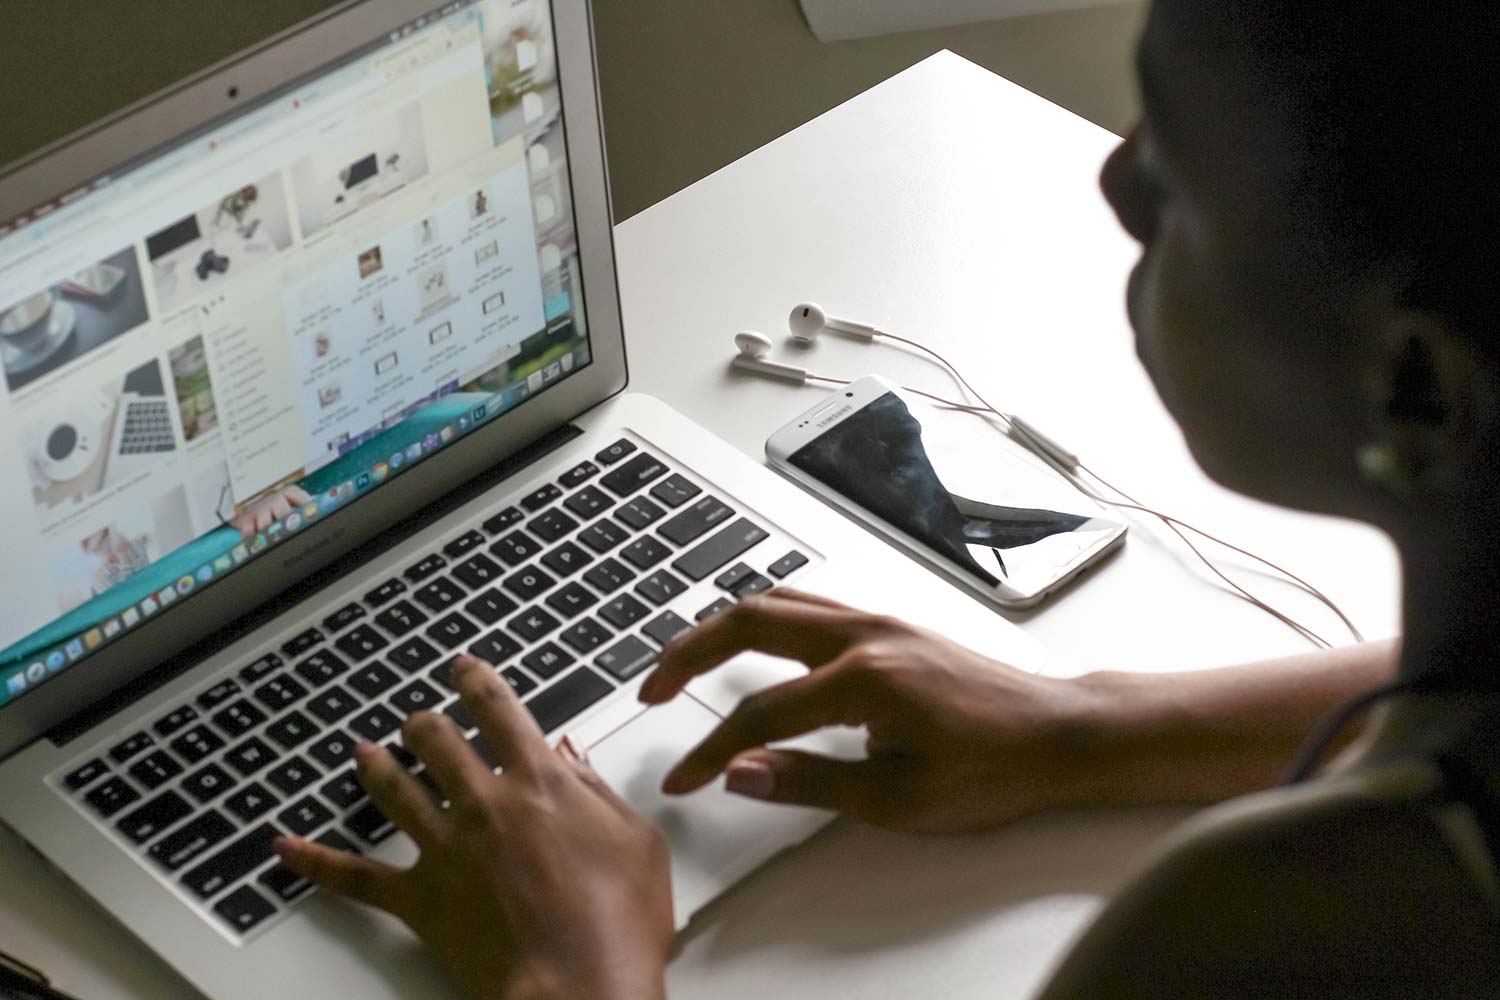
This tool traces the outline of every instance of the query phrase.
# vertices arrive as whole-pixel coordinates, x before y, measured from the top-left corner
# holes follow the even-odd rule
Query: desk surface
[[[731,372],[734,331],[754,327],[781,341],[791,305],[811,297],[838,314],[925,341],[946,353],[992,401],[1028,418],[1138,497],[1286,566],[1324,589],[1372,639],[1397,631],[1397,563],[1384,537],[1360,525],[1290,512],[1234,496],[1202,476],[1137,362],[1123,307],[1123,283],[1136,255],[1099,196],[1095,177],[1115,137],[952,54],[931,58],[618,226],[616,241],[634,390],[657,395],[757,458],[765,436],[822,393]],[[902,836],[840,822],[764,868],[698,915],[685,934],[670,976],[673,997],[1023,997],[1039,985],[1069,940],[1182,811],[1126,810],[1040,817],[989,835],[936,839]],[[1303,651],[1307,642],[1220,587],[1173,536],[1144,519],[1131,518],[1132,532],[1122,554],[1039,611],[1011,616],[1048,647],[1048,673],[1070,676],[1097,667],[1177,670]],[[47,969],[84,1000],[177,1000],[195,993],[6,834],[0,837],[0,944]],[[831,339],[795,356],[814,371],[848,378],[875,373],[934,391],[951,391],[946,376],[904,351]],[[1241,583],[1337,642],[1348,641],[1331,614],[1306,595],[1237,560]],[[989,433],[975,420],[977,449]]]

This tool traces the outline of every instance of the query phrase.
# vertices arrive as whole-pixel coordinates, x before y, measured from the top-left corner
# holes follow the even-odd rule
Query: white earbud
[[[737,368],[802,384],[806,382],[809,374],[805,369],[764,360],[772,346],[771,340],[759,332],[747,330],[735,333],[734,342],[738,351],[732,363]]]
[[[793,339],[804,345],[811,345],[825,329],[836,331],[866,342],[872,341],[881,331],[872,326],[830,316],[817,304],[805,301],[794,308],[789,317],[789,328]]]

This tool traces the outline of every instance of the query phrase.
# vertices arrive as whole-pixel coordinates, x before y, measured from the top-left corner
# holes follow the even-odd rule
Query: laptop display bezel
[[[317,571],[625,388],[627,369],[614,261],[612,225],[589,0],[551,0],[568,161],[592,363],[357,499],[335,515],[313,525],[203,591],[112,642],[36,689],[0,707],[0,760],[38,738],[64,720],[141,678]],[[331,65],[330,52],[348,53],[443,7],[434,0],[353,0],[277,35],[266,42],[42,150],[0,172],[0,219],[10,219],[105,175],[115,168],[229,118]]]

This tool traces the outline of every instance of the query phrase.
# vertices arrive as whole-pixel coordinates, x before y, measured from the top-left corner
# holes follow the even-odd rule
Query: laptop
[[[49,862],[210,998],[447,997],[452,990],[408,931],[389,917],[322,894],[278,866],[269,839],[283,830],[401,864],[415,853],[352,777],[351,748],[362,737],[389,745],[413,770],[421,767],[400,745],[400,722],[415,710],[446,712],[472,733],[447,679],[452,655],[466,649],[496,666],[553,741],[572,734],[608,782],[669,835],[678,924],[750,871],[828,822],[828,813],[747,803],[716,786],[670,801],[657,790],[665,771],[746,694],[799,674],[801,665],[749,653],[690,685],[686,696],[648,711],[634,695],[663,643],[746,597],[783,583],[925,623],[1024,669],[1040,668],[1041,650],[1016,628],[654,398],[628,393],[588,3],[579,0],[370,0],[345,4],[0,174],[0,316],[19,308],[0,397],[0,504],[7,557],[0,569],[0,819]],[[122,409],[105,463],[37,464],[58,424],[49,415],[114,397]],[[803,741],[828,752],[860,753],[861,733],[837,729]],[[355,201],[340,196],[374,149],[381,181]],[[153,268],[153,257],[198,239],[214,247],[174,268]],[[76,276],[110,273],[104,294],[70,297]],[[76,315],[66,337],[45,316],[65,304]]]

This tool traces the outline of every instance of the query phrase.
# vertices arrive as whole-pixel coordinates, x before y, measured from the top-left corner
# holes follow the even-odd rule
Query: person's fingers
[[[469,801],[476,791],[494,778],[493,772],[467,743],[456,723],[447,716],[421,711],[409,716],[403,726],[403,741],[407,749],[426,764],[426,772],[434,779],[443,798],[453,803]]]
[[[565,735],[557,747],[557,752],[568,764],[572,770],[589,789],[602,798],[622,814],[635,815],[635,809],[614,791],[612,787],[595,771],[584,750],[569,735]]]
[[[320,887],[364,904],[394,913],[400,909],[397,887],[401,871],[391,866],[299,838],[283,837],[274,842],[274,849],[287,868],[311,881]]]
[[[271,524],[276,518],[269,505],[262,503],[258,503],[252,508],[254,512],[254,521],[257,531],[264,531],[268,529]]]
[[[787,587],[778,587],[768,593],[773,596],[834,609],[853,610],[851,606],[831,598]]]
[[[550,752],[539,726],[506,681],[499,677],[492,666],[465,653],[454,658],[450,678],[474,724],[503,771],[529,771]]]
[[[747,599],[670,642],[660,653],[656,667],[643,684],[638,697],[647,704],[659,704],[673,698],[692,677],[706,673],[741,652],[753,650],[800,661],[813,668],[838,657],[858,636],[859,627],[870,621],[870,616],[854,609],[824,606],[767,594]]]
[[[830,809],[859,818],[868,818],[877,811],[881,800],[900,793],[892,787],[892,763],[881,760],[841,760],[796,750],[758,749],[736,756],[725,769],[727,791],[762,801]]]
[[[853,673],[837,664],[761,691],[747,697],[665,777],[661,788],[669,794],[683,794],[696,790],[717,776],[732,759],[743,751],[833,725],[857,725],[868,721],[866,708],[859,696]]]
[[[283,491],[285,495],[292,504],[299,506],[310,501],[312,497],[303,489],[298,485],[293,485],[288,487]]]
[[[404,769],[386,749],[369,742],[363,742],[356,746],[354,755],[360,781],[377,807],[424,849],[436,840],[448,821],[424,785]]]

